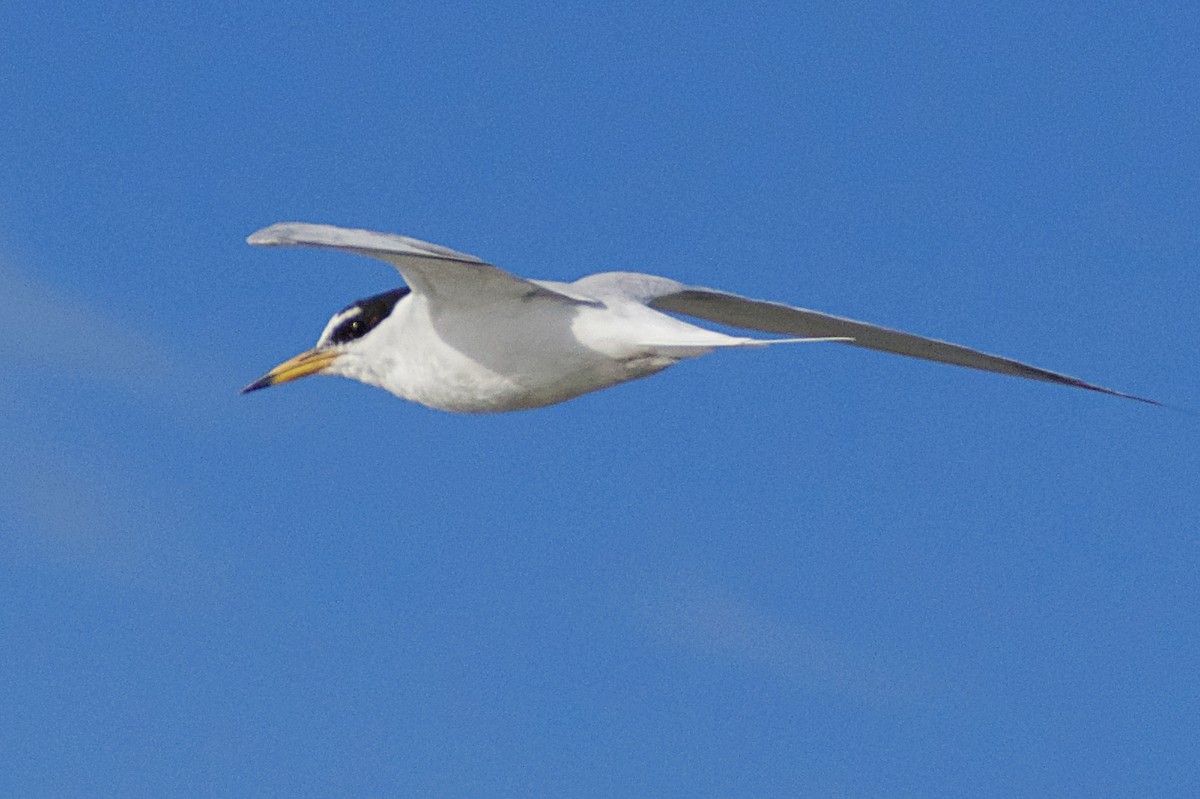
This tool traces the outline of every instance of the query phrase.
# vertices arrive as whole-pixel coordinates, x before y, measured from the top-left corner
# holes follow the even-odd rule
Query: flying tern
[[[331,317],[314,347],[279,365],[241,391],[245,393],[316,374],[343,376],[384,389],[402,398],[445,411],[474,413],[510,411],[546,406],[658,372],[678,362],[727,348],[762,347],[782,343],[830,341],[976,369],[1079,388],[1156,405],[1160,403],[964,346],[802,308],[684,284],[667,278],[631,272],[603,272],[568,283],[521,278],[465,253],[404,236],[326,225],[288,222],[271,225],[248,236],[248,244],[266,246],[305,246],[332,249],[377,258],[395,267],[407,285],[351,304]],[[691,324],[675,315],[788,337],[767,339],[731,335]]]

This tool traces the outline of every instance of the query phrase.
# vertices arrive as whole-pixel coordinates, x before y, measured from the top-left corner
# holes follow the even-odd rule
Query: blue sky
[[[567,279],[610,268],[646,271],[943,337],[1195,410],[1200,296],[1200,24],[1190,4],[825,5],[595,4],[546,8],[467,4],[82,4],[11,0],[0,14],[0,420],[0,762],[0,794],[16,796],[1192,796],[1200,776],[1200,450],[1196,417],[1092,394],[831,346],[723,353],[554,408],[486,418],[436,413],[345,380],[315,379],[241,398],[237,388],[313,342],[334,310],[399,283],[386,266],[334,253],[252,250],[244,236],[276,220],[324,222],[401,232],[457,248],[534,278]]]

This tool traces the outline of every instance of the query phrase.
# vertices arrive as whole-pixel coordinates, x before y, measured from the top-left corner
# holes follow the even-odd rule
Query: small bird
[[[444,411],[474,413],[511,411],[546,406],[658,372],[678,362],[726,348],[762,347],[781,343],[834,342],[1095,391],[1155,405],[1162,403],[1088,383],[1079,379],[954,344],[810,310],[687,285],[663,277],[630,272],[601,272],[567,283],[520,278],[467,254],[404,236],[325,225],[291,222],[274,224],[247,237],[250,245],[322,247],[377,258],[394,266],[408,285],[354,303],[333,315],[313,348],[283,363],[243,389],[242,394],[315,374],[338,375],[380,387],[402,398]],[[671,314],[789,337],[762,339],[731,335],[690,324]]]

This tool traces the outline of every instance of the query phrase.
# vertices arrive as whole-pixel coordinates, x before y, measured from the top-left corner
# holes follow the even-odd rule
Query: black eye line
[[[361,314],[337,327],[331,337],[335,343],[344,343],[361,337],[375,327],[379,320],[374,315],[366,316]]]
[[[398,300],[410,292],[406,287],[385,293],[356,303],[343,309],[343,313],[353,308],[358,308],[360,314],[336,327],[330,337],[331,343],[342,344],[360,338],[368,333],[390,315]]]

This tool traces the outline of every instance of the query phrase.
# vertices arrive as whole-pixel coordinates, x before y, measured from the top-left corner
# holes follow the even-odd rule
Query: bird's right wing
[[[598,297],[615,296],[644,303],[658,310],[689,316],[731,326],[797,337],[848,337],[850,345],[932,361],[1085,389],[1155,405],[1163,405],[1155,400],[1120,392],[1086,382],[1080,379],[960,345],[854,320],[779,303],[752,299],[717,290],[688,286],[666,278],[635,273],[615,272],[593,275],[582,279],[571,285]]]
[[[551,298],[578,305],[586,300],[518,277],[471,255],[405,236],[319,224],[286,222],[274,224],[249,235],[247,243],[260,246],[306,246],[338,250],[379,259],[395,267],[414,293],[422,294],[435,301],[448,301],[458,305],[487,304],[500,300]]]

